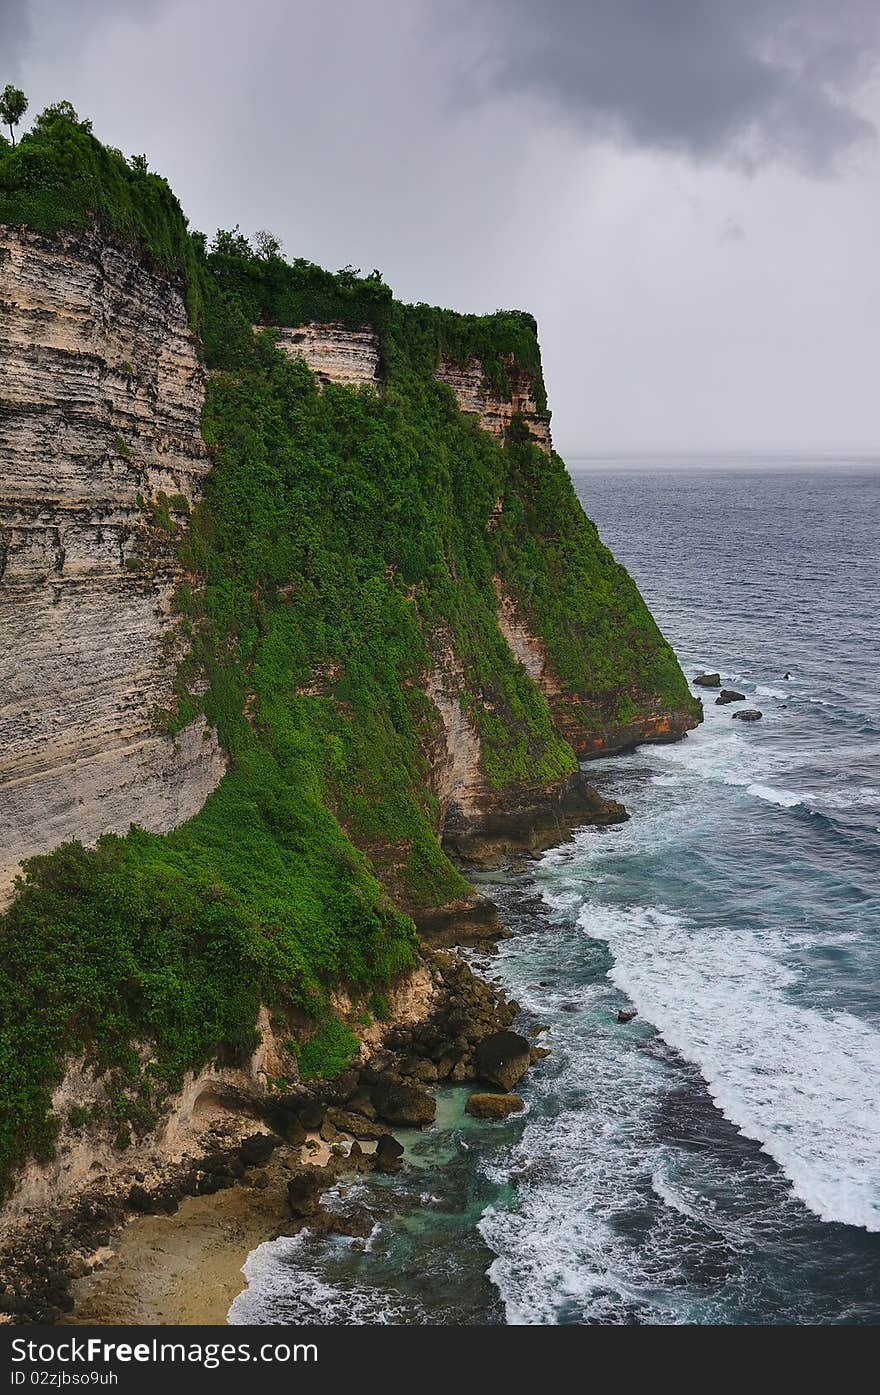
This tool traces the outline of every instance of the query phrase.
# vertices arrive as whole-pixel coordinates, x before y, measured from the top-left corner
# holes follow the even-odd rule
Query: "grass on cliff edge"
[[[171,733],[203,709],[230,756],[230,772],[199,814],[172,834],[106,837],[90,852],[73,843],[29,862],[25,885],[0,926],[0,1187],[26,1155],[48,1156],[55,1132],[49,1097],[67,1055],[85,1055],[110,1071],[111,1109],[120,1145],[147,1129],[185,1069],[214,1058],[242,1060],[251,1048],[259,1001],[326,1022],[327,986],[341,978],[366,997],[413,960],[413,924],[396,906],[437,905],[466,887],[440,848],[427,773],[438,717],[420,686],[437,635],[448,636],[463,663],[465,704],[482,737],[486,776],[495,789],[546,783],[575,769],[575,760],[536,687],[500,636],[495,613],[494,574],[524,603],[562,676],[591,695],[586,720],[605,721],[637,704],[687,702],[687,686],[628,575],[607,554],[577,503],[561,462],[521,439],[504,448],[457,411],[452,393],[432,379],[439,353],[463,362],[479,353],[500,392],[509,356],[533,374],[541,372],[533,320],[510,311],[483,318],[397,305],[380,280],[254,257],[241,241],[223,239],[212,254],[189,233],[168,185],[103,147],[79,124],[55,117],[15,150],[0,143],[0,220],[28,222],[46,231],[98,222],[186,280],[190,309],[212,367],[203,425],[217,462],[180,545],[183,562],[204,584],[180,588],[178,622],[193,648],[178,676],[175,707],[161,718]],[[302,363],[292,363],[250,325],[313,318],[375,323],[381,338],[385,391],[318,386]],[[497,498],[505,500],[502,527],[486,529]],[[148,1065],[134,1044],[154,1044]]]

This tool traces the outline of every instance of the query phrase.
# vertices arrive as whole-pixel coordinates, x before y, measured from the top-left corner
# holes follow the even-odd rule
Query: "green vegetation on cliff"
[[[534,320],[518,311],[479,317],[396,303],[381,278],[256,255],[237,231],[219,235],[211,251],[187,226],[166,181],[101,145],[72,113],[55,110],[14,148],[0,139],[0,222],[26,223],[45,232],[96,225],[180,278],[211,369],[202,427],[216,463],[184,532],[175,499],[153,505],[153,526],[179,535],[181,562],[199,584],[180,587],[177,621],[191,645],[177,676],[175,707],[156,718],[173,733],[203,710],[230,757],[229,772],[198,815],[169,835],[107,836],[91,851],[72,843],[29,863],[18,897],[0,923],[0,1186],[27,1153],[48,1154],[55,1130],[48,1107],[66,1055],[88,1055],[113,1071],[121,1145],[129,1128],[142,1132],[185,1071],[210,1059],[242,1060],[252,1046],[258,1005],[310,1014],[319,1031],[300,1048],[304,1074],[340,1069],[352,1051],[351,1031],[330,1012],[328,988],[342,979],[366,1002],[413,960],[415,936],[408,913],[462,896],[468,885],[444,854],[429,768],[440,730],[423,678],[438,649],[449,643],[463,666],[462,702],[481,738],[485,779],[501,800],[524,786],[544,786],[576,770],[576,759],[536,685],[509,650],[496,621],[495,576],[525,608],[564,683],[588,695],[585,721],[624,720],[640,707],[689,705],[687,684],[629,577],[612,559],[581,511],[559,457],[548,458],[520,432],[504,446],[459,412],[452,392],[433,378],[441,354],[461,364],[478,357],[493,390],[508,397],[511,366],[531,376],[539,406],[545,403]],[[380,336],[383,389],[319,386],[307,368],[276,349],[271,326],[310,320],[374,325]],[[154,1059],[146,1066],[134,1043],[150,1042]],[[504,506],[497,528],[486,527],[500,498]]]

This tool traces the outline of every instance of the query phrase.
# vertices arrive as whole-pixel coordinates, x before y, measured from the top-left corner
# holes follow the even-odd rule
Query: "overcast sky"
[[[516,305],[538,317],[557,447],[570,458],[593,451],[879,450],[880,290],[880,0],[374,0],[0,0],[0,85],[11,79],[27,90],[33,115],[49,102],[68,97],[106,142],[140,153],[169,178],[195,228],[269,228],[281,237],[286,253],[331,266],[379,267],[399,297],[479,311]]]

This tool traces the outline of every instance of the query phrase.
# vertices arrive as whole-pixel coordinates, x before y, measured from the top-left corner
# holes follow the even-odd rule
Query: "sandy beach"
[[[104,1265],[72,1285],[76,1306],[67,1324],[224,1325],[232,1299],[246,1286],[242,1268],[249,1253],[289,1220],[285,1193],[290,1170],[302,1161],[321,1168],[330,1158],[329,1146],[312,1133],[313,1148],[280,1148],[260,1175],[268,1184],[257,1187],[252,1181],[211,1195],[184,1198],[176,1214],[137,1216],[118,1234]]]
[[[210,1196],[186,1198],[174,1216],[146,1216],[134,1218],[122,1231],[105,1266],[73,1285],[76,1307],[67,1321],[74,1324],[223,1325],[231,1302],[246,1284],[241,1268],[251,1250],[272,1235],[284,1218],[284,1180],[280,1168],[278,1177],[264,1190],[241,1186]]]

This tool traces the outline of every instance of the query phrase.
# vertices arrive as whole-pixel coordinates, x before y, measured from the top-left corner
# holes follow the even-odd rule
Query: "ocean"
[[[583,832],[526,867],[483,879],[514,935],[479,966],[520,1000],[526,1026],[546,1023],[552,1052],[523,1082],[526,1116],[491,1126],[464,1115],[465,1087],[442,1091],[436,1127],[404,1138],[412,1167],[397,1177],[349,1184],[348,1198],[366,1197],[379,1219],[366,1248],[305,1234],[260,1246],[246,1261],[247,1287],[230,1309],[230,1322],[604,1324],[871,1324],[880,1315],[880,461],[769,462],[749,458],[697,469],[693,462],[573,464],[575,489],[607,544],[631,572],[689,677],[714,669],[764,714],[747,726],[703,689],[706,722],[683,741],[589,764],[601,792],[623,800],[633,817],[624,826]],[[618,1023],[618,1009],[636,1007],[635,1021]]]

